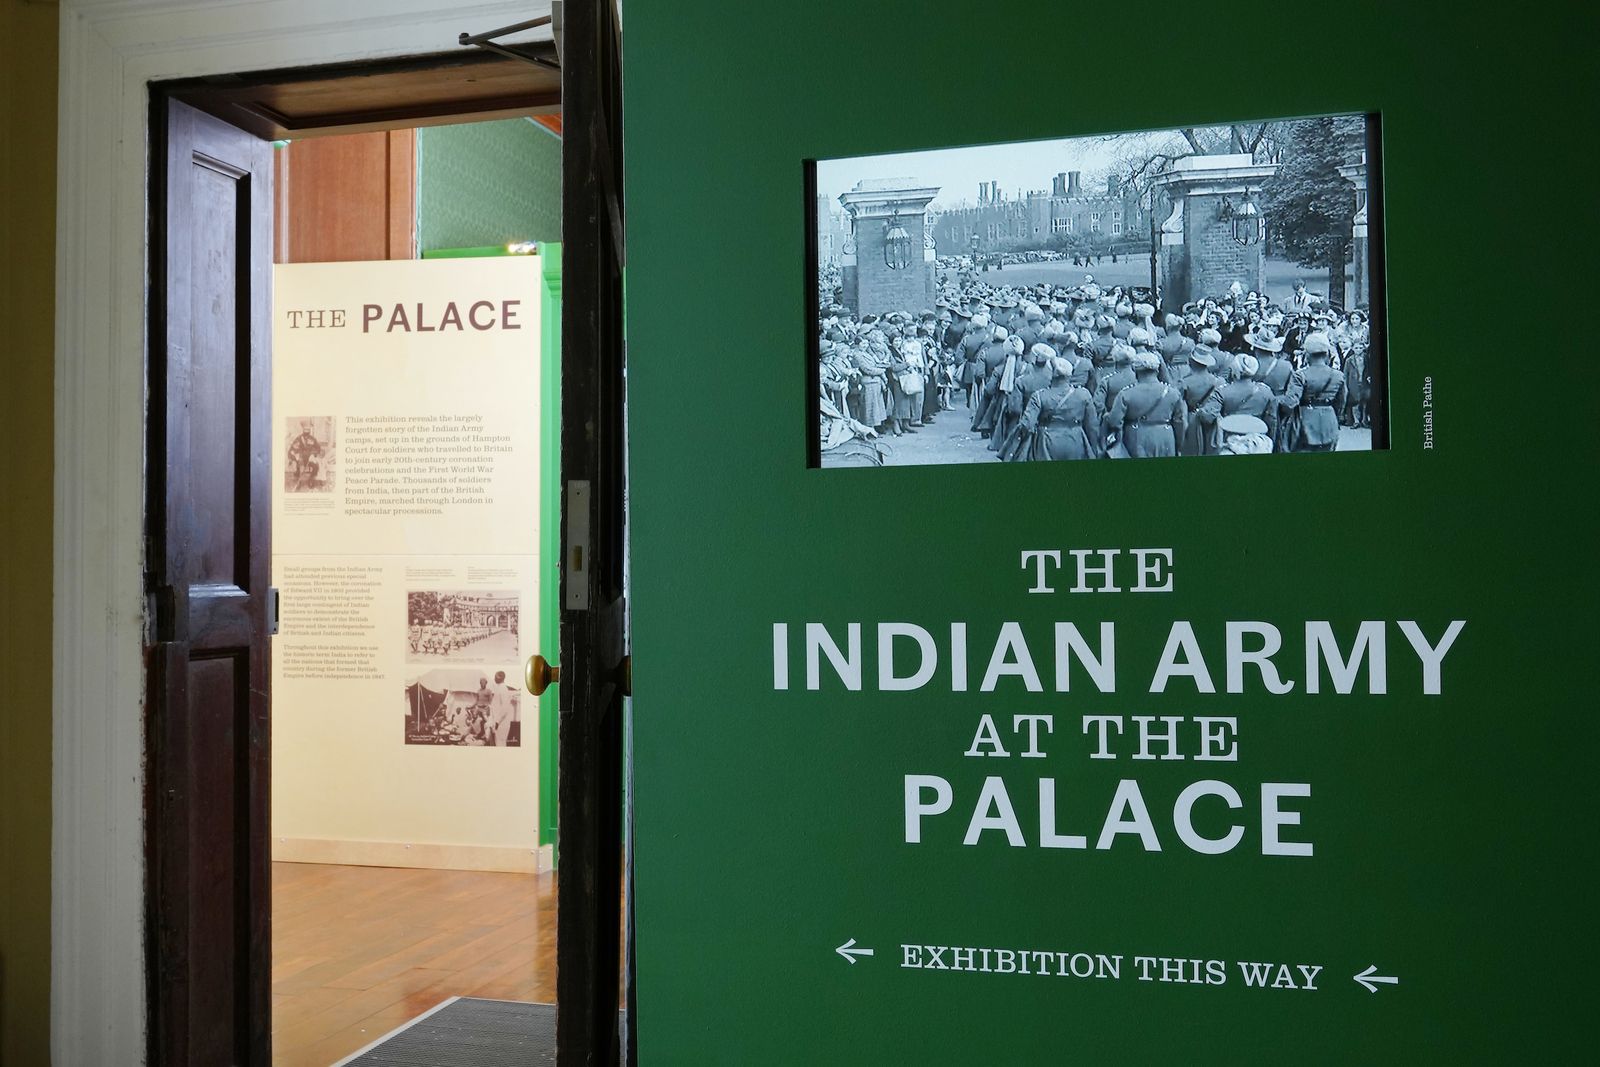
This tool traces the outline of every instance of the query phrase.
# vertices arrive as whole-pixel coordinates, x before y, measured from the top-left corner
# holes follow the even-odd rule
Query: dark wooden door
[[[623,261],[619,28],[612,0],[565,4],[563,53],[563,257],[561,475],[563,485],[560,643],[561,663],[558,788],[558,1062],[564,1067],[616,1064],[624,1053],[617,1023],[622,964],[623,824],[623,698],[626,687],[625,609],[623,604],[624,454],[622,271]]]
[[[270,416],[269,339],[271,152],[270,144],[182,103],[157,97],[153,105],[148,502],[151,692],[147,708],[149,1028],[148,1062],[168,1065],[268,1064],[270,1058],[270,991],[268,657]]]

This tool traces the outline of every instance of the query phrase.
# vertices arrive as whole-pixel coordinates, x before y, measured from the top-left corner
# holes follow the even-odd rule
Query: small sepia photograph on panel
[[[809,241],[815,283],[811,347],[817,434],[811,464],[826,467],[1319,453],[1388,448],[1379,116],[1334,114],[814,161]]]
[[[406,593],[406,660],[412,663],[469,663],[516,662],[520,657],[519,632],[519,597],[517,591],[458,591],[414,590]]]
[[[288,493],[327,493],[333,491],[336,462],[336,446],[333,416],[296,416],[285,419],[284,453],[285,457],[284,490]]]
[[[447,745],[471,747],[517,747],[521,745],[520,691],[515,683],[519,676],[513,667],[492,668],[436,668],[408,677],[405,684],[405,744],[410,745]]]

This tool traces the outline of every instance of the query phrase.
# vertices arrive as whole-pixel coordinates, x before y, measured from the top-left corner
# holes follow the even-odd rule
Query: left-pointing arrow
[[[836,948],[835,952],[852,964],[857,963],[857,957],[864,956],[875,956],[875,950],[868,948],[862,948],[854,947],[858,944],[854,938],[850,938],[847,942]]]
[[[1376,993],[1378,984],[1399,985],[1399,978],[1392,976],[1383,976],[1376,973],[1377,969],[1375,965],[1369,965],[1365,970],[1353,976],[1353,980],[1363,986],[1370,992]]]

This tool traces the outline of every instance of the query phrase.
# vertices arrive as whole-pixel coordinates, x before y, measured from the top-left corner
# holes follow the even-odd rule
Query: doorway
[[[560,142],[558,116],[542,115],[281,141],[274,148],[272,585],[279,591],[279,624],[271,654],[272,1047],[275,1064],[323,1067],[368,1046],[415,1040],[417,1028],[449,1027],[459,1005],[417,1021],[454,998],[502,1003],[508,1037],[550,1015],[555,998],[555,695],[523,692],[523,664],[556,632],[559,447]]]
[[[273,188],[270,140],[283,133],[294,102],[322,93],[316,135],[382,132],[392,170],[394,130],[477,114],[450,95],[465,92],[491,113],[529,110],[503,94],[484,98],[477,77],[439,77],[440,69],[463,66],[453,58],[404,61],[387,70],[291,72],[164,85],[154,94],[152,122],[164,164],[152,183],[150,515],[150,771],[147,781],[149,1059],[154,1063],[266,1062],[271,1012],[269,802],[272,735],[266,645],[278,604],[265,576],[270,560],[264,506],[273,485],[320,493],[332,482],[336,439],[347,442],[340,464],[359,454],[343,425],[304,413],[296,434],[265,401],[273,391],[262,344],[275,316],[265,270]],[[584,486],[543,529],[559,549],[561,655],[573,683],[561,697],[560,753],[613,766],[583,786],[621,782],[620,752],[590,752],[590,734],[566,737],[575,709],[620,738],[621,641],[621,522],[620,447],[591,433],[597,395],[620,410],[620,347],[614,364],[597,359],[562,396],[562,425],[575,409],[589,430],[572,448],[562,439],[560,482]],[[470,645],[525,637],[502,590],[438,576],[444,585],[415,590],[431,600],[404,599],[403,653],[447,658]],[[593,820],[594,806],[561,805],[561,842],[577,853],[576,875],[560,885],[562,924],[619,928],[620,819]],[[618,973],[618,937],[562,939],[563,1050],[601,1048],[615,1059]],[[484,722],[502,711],[435,667],[406,680],[406,735],[465,738],[487,748],[515,733],[516,720]],[[621,305],[601,305],[593,284],[577,289],[586,334]],[[460,311],[474,331],[511,320],[508,302]],[[579,261],[605,263],[620,286],[619,243]],[[607,629],[602,644],[572,617],[592,608]],[[610,853],[611,893],[593,881],[594,856]],[[573,699],[571,689],[608,688],[598,706]],[[519,675],[498,666],[493,684],[509,690]],[[584,162],[592,163],[595,123],[586,123]],[[610,970],[598,993],[574,984]],[[585,35],[614,53],[614,31]],[[565,206],[593,218],[591,196]],[[598,1028],[584,1015],[610,999]],[[567,966],[567,944],[584,957]],[[570,189],[574,160],[561,163]],[[620,417],[603,427],[620,437]],[[391,252],[396,227],[385,222]]]

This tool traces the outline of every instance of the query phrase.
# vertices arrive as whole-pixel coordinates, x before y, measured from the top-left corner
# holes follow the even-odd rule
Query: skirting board
[[[522,873],[539,873],[551,870],[552,851],[549,845],[526,849],[522,848],[406,842],[273,837],[272,861],[330,864]]]

